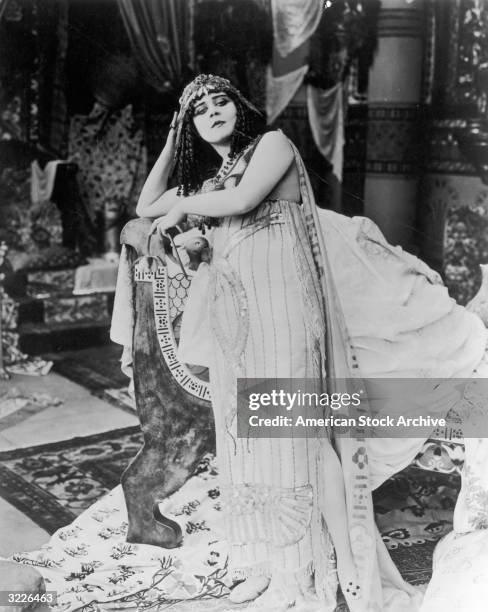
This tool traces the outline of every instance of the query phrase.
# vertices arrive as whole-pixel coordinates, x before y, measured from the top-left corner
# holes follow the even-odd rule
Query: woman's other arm
[[[239,185],[232,188],[181,198],[166,215],[154,221],[151,228],[151,232],[158,230],[162,234],[169,228],[179,224],[187,214],[195,214],[213,217],[229,216],[243,214],[251,210],[261,203],[280,181],[294,160],[294,154],[287,139],[280,131],[266,133],[259,142]]]
[[[176,132],[175,126],[176,114],[174,115],[165,145],[161,153],[146,180],[138,200],[136,210],[136,214],[141,217],[157,217],[168,213],[176,202],[178,202],[181,198],[177,196],[177,188],[167,189],[168,180],[172,171],[174,160]]]

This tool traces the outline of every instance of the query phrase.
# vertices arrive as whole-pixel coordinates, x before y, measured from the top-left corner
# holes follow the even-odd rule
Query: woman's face
[[[223,92],[213,92],[208,94],[203,95],[195,104],[193,112],[193,121],[196,129],[200,136],[207,142],[211,144],[228,144],[230,140],[235,127],[237,115],[237,110],[235,104],[227,94]]]

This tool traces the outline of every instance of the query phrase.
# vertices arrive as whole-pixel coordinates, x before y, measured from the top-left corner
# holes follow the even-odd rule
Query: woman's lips
[[[213,123],[212,128],[219,127],[225,123],[225,122],[220,120]]]

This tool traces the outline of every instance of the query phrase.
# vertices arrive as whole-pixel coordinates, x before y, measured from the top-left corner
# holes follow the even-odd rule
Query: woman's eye
[[[229,100],[226,98],[221,98],[217,100],[216,103],[219,106],[223,106],[227,104]]]

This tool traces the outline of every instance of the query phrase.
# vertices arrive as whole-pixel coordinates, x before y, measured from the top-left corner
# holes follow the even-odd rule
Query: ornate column
[[[378,23],[378,48],[369,76],[368,103],[368,126],[364,213],[378,224],[391,243],[413,248],[417,210],[418,172],[421,159],[419,122],[422,91],[422,76],[424,25],[424,0],[383,0]]]
[[[428,131],[425,136],[427,152],[421,195],[420,217],[422,258],[442,273],[451,296],[464,305],[476,292],[481,281],[480,265],[488,262],[488,107],[488,0],[453,0],[435,3],[433,44],[434,50],[431,119]]]

